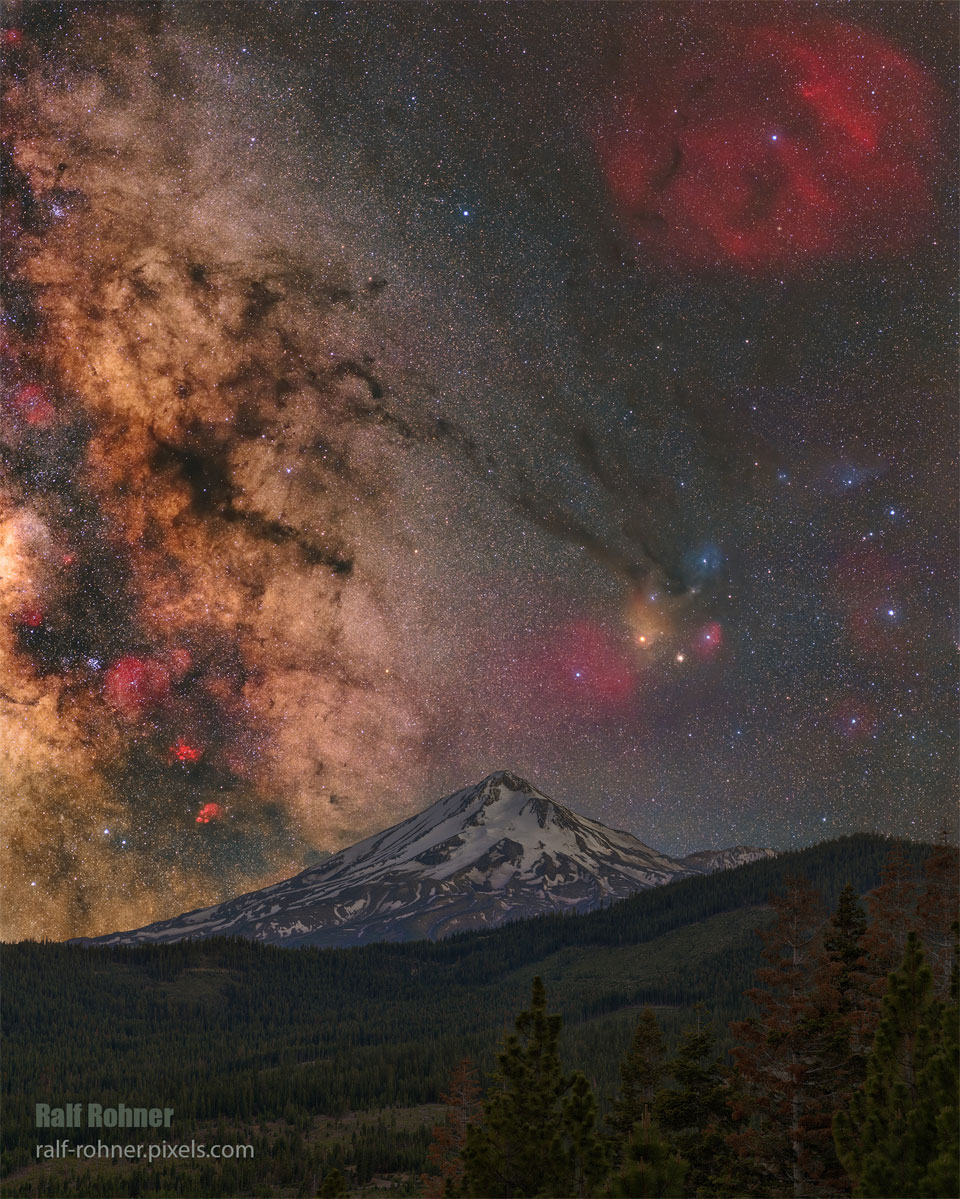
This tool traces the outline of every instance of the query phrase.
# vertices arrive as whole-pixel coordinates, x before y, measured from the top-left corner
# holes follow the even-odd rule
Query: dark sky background
[[[518,771],[555,798],[670,853],[742,843],[789,848],[862,828],[928,839],[956,821],[956,251],[953,4],[147,4],[24,4],[5,17],[3,385],[0,394],[0,786],[3,790],[4,936],[68,936],[142,924],[284,877],[500,767]]]

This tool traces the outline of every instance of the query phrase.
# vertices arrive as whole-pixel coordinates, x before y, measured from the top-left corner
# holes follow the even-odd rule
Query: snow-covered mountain
[[[79,941],[86,943],[131,945],[234,935],[278,944],[328,946],[441,937],[459,931],[495,927],[507,921],[555,911],[586,911],[648,887],[745,861],[773,851],[742,849],[695,855],[680,862],[650,848],[628,833],[612,830],[559,804],[513,773],[500,772],[438,801],[420,813],[333,856],[290,879],[220,904],[132,930]],[[734,858],[704,866],[700,858]]]
[[[777,853],[773,849],[748,846],[737,846],[729,849],[711,850],[703,850],[687,855],[678,861],[692,869],[702,873],[710,873],[721,870],[734,868],[754,861],[776,857]]]
[[[141,928],[92,939],[93,944],[155,943],[228,934],[288,945],[352,945],[372,941],[434,938],[465,930],[494,927],[506,921],[559,910],[585,910],[698,871],[650,848],[626,832],[614,831],[551,800],[526,781],[510,773],[500,772],[438,801],[420,813],[333,856],[290,879],[231,900]]]

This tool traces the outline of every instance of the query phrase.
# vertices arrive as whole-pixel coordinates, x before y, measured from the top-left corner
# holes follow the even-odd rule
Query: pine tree
[[[455,1194],[461,1182],[464,1170],[463,1153],[469,1126],[477,1122],[480,1115],[480,1087],[476,1078],[476,1072],[469,1059],[462,1059],[453,1073],[447,1093],[440,1097],[446,1106],[443,1122],[434,1127],[432,1142],[428,1149],[428,1160],[433,1172],[421,1176],[423,1199],[442,1199],[446,1195]]]
[[[661,1089],[655,1097],[652,1114],[664,1137],[689,1165],[686,1183],[691,1194],[700,1188],[712,1185],[714,1180],[725,1171],[730,1154],[727,1139],[734,1129],[730,1108],[731,1088],[730,1070],[715,1053],[715,1034],[703,1021],[702,1012],[698,1010],[696,1023],[683,1030],[675,1056],[669,1061],[668,1070],[676,1086]]]
[[[864,1031],[871,1046],[880,1018],[880,1010],[890,973],[900,969],[909,933],[915,931],[918,890],[914,869],[906,857],[902,846],[896,845],[890,851],[882,871],[880,884],[866,896],[869,924],[863,943],[871,969],[868,980],[871,994]]]
[[[902,968],[890,977],[872,1052],[868,1058],[865,1085],[853,1095],[847,1110],[838,1111],[833,1125],[838,1156],[854,1182],[854,1195],[868,1197],[882,1195],[914,1196],[922,1194],[921,1185],[939,1155],[935,1134],[931,1133],[931,1105],[941,1101],[923,1093],[923,1087],[930,1084],[942,1029],[942,1007],[933,994],[933,976],[916,932],[908,934]],[[935,1127],[940,1111],[932,1113]]]
[[[960,865],[957,845],[950,843],[945,835],[924,864],[922,885],[916,908],[917,928],[923,942],[926,959],[933,973],[935,993],[943,1000],[947,1000],[954,957],[954,940],[951,929],[957,915]]]
[[[828,922],[817,953],[804,1011],[795,1031],[795,1038],[806,1056],[802,1109],[798,1122],[803,1168],[819,1193],[849,1193],[851,1183],[837,1157],[833,1137],[833,1118],[864,1080],[868,1048],[864,1031],[868,1021],[871,973],[862,945],[868,922],[852,885],[847,884],[840,895],[837,908]]]
[[[641,1121],[663,1079],[666,1069],[666,1048],[662,1031],[655,1013],[649,1008],[644,1008],[639,1017],[629,1049],[620,1066],[621,1088],[613,1103],[608,1122],[613,1131],[616,1158],[619,1162],[622,1147],[631,1136],[634,1125]]]
[[[845,1019],[849,1032],[849,1047],[851,1055],[852,1087],[862,1082],[866,1057],[870,1049],[878,1017],[880,965],[871,955],[870,925],[853,888],[848,882],[841,893],[836,911],[831,918],[825,932],[822,951],[825,971],[832,974],[831,986],[836,990],[838,1013]]]
[[[862,942],[867,930],[867,920],[853,887],[847,882],[839,896],[837,909],[828,922],[823,944],[826,955],[837,966],[835,984],[840,996],[841,1010],[849,1010],[856,1005],[857,971],[863,956]]]
[[[604,1171],[602,1146],[595,1127],[596,1107],[586,1079],[581,1075],[564,1075],[557,1048],[562,1017],[547,1013],[543,982],[538,976],[533,982],[531,1006],[516,1018],[516,1032],[506,1035],[498,1059],[498,1070],[483,1103],[483,1120],[468,1127],[464,1155],[463,1191],[466,1195],[486,1199],[512,1199],[517,1196],[589,1196]]]
[[[606,1193],[614,1199],[683,1199],[689,1192],[685,1184],[689,1164],[671,1149],[661,1137],[650,1117],[649,1110],[645,1109],[640,1119],[631,1126],[631,1134],[624,1147],[624,1160],[620,1171],[611,1178]]]
[[[819,1010],[830,1005],[829,995],[816,996],[823,983],[817,976],[824,912],[819,895],[804,878],[790,878],[784,895],[770,897],[776,914],[774,924],[761,932],[765,942],[763,957],[768,964],[757,971],[758,986],[746,992],[760,1013],[730,1027],[739,1044],[732,1052],[742,1089],[736,1113],[751,1119],[751,1127],[731,1136],[731,1144],[742,1154],[751,1154],[772,1185],[799,1196],[823,1170],[805,1129],[805,1118],[811,1115],[818,1075],[824,1070],[822,1036],[825,1026],[819,1019]]]
[[[562,1125],[566,1140],[567,1172],[572,1182],[571,1196],[592,1196],[608,1172],[605,1148],[597,1130],[597,1108],[595,1098],[585,1075],[577,1070],[572,1076],[569,1089],[562,1106]]]
[[[921,1103],[912,1115],[918,1141],[925,1147],[925,1165],[917,1194],[934,1199],[950,1199],[960,1193],[960,1007],[954,1002],[943,1014],[940,1042],[920,1076]]]
[[[949,998],[942,1020],[940,1042],[921,1075],[919,1085],[921,1102],[912,1117],[921,1127],[921,1138],[934,1146],[920,1184],[919,1195],[936,1199],[960,1194],[960,922],[954,920],[952,927],[952,963]]]
[[[344,1176],[339,1169],[335,1168],[326,1175],[317,1194],[320,1199],[337,1199],[350,1193]]]

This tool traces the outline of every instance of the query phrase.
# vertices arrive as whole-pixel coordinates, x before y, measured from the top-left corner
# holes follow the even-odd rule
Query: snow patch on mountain
[[[702,850],[685,856],[680,862],[699,872],[710,873],[720,870],[731,869],[754,861],[773,858],[778,855],[774,849],[748,846],[737,846],[728,849],[710,850]]]

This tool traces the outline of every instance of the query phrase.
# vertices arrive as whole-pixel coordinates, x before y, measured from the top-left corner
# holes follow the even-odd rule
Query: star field
[[[13,6],[4,17],[4,283],[0,354],[0,788],[3,792],[4,936],[71,936],[139,925],[278,880],[500,767],[518,771],[559,800],[672,854],[741,843],[788,847],[863,829],[926,838],[956,823],[956,395],[954,11],[951,5],[508,5],[175,4]]]

